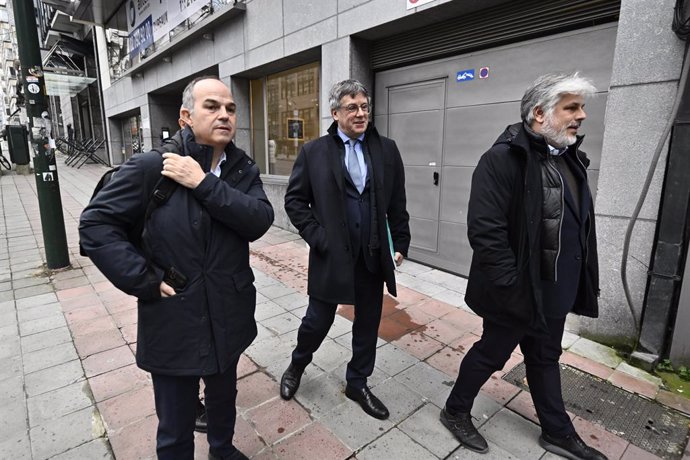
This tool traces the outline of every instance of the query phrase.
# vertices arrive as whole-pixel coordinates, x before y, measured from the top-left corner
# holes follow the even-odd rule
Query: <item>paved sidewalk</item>
[[[523,359],[517,349],[505,367],[484,386],[472,413],[491,447],[489,455],[481,455],[462,449],[437,418],[452,385],[465,350],[478,338],[482,323],[462,302],[466,280],[407,260],[399,270],[399,298],[385,297],[376,368],[369,383],[392,412],[389,420],[379,421],[365,415],[357,405],[343,396],[345,367],[350,355],[352,307],[341,306],[331,331],[307,371],[294,401],[284,402],[279,396],[278,382],[296,342],[296,332],[307,305],[306,286],[307,248],[298,235],[274,227],[260,240],[252,244],[252,265],[256,273],[258,337],[239,361],[238,416],[235,439],[237,447],[254,459],[507,459],[554,459],[538,445],[539,428],[529,394],[500,378]],[[72,269],[54,273],[43,271],[44,253],[34,176],[0,175],[2,215],[0,222],[0,459],[81,459],[104,458],[134,459],[155,457],[155,415],[150,377],[135,366],[137,302],[114,288],[86,258],[78,256],[77,220],[104,168],[89,164],[78,170],[65,166],[61,158],[58,167]],[[624,364],[610,349],[566,332],[563,362],[682,412],[690,414],[690,402],[660,388],[658,379]],[[658,458],[591,422],[575,416],[574,423],[585,440],[614,459]],[[196,458],[206,459],[208,447],[203,435],[196,435]]]

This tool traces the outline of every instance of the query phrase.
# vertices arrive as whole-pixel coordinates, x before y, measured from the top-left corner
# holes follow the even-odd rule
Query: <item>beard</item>
[[[579,123],[575,122],[568,124],[564,124],[559,127],[552,114],[547,114],[541,128],[541,133],[546,139],[548,143],[554,147],[561,148],[567,147],[577,142],[577,137],[568,133],[568,128],[574,125],[579,127]]]

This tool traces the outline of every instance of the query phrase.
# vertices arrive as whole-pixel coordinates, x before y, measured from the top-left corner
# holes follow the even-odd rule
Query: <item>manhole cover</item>
[[[678,459],[682,457],[687,440],[690,419],[681,414],[658,403],[628,392],[609,383],[604,380],[564,364],[560,364],[564,402],[567,409],[582,418],[601,425],[611,432],[637,446],[660,457],[670,459]],[[528,391],[526,384],[525,363],[520,363],[504,376],[503,379]]]

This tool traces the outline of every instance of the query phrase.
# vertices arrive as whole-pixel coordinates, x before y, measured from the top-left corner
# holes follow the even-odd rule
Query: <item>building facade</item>
[[[649,193],[634,229],[627,270],[633,304],[632,312],[625,300],[620,274],[624,236],[652,156],[677,93],[685,45],[671,30],[675,0],[583,0],[579,1],[437,0],[269,0],[176,2],[101,2],[93,0],[66,7],[67,12],[99,25],[91,27],[101,58],[100,70],[108,159],[115,165],[137,152],[151,148],[176,130],[182,90],[191,77],[213,73],[229,85],[238,104],[237,144],[251,155],[261,167],[267,191],[277,212],[276,225],[291,228],[283,209],[283,196],[292,164],[303,143],[321,136],[332,121],[328,105],[328,90],[335,81],[357,77],[372,89],[373,121],[381,133],[395,139],[404,158],[412,235],[411,259],[466,276],[471,254],[466,235],[466,211],[471,175],[480,156],[507,125],[519,120],[519,101],[525,89],[539,74],[578,71],[592,80],[599,91],[587,105],[584,149],[591,157],[590,176],[596,202],[602,284],[601,317],[594,321],[571,318],[570,326],[588,337],[627,349],[635,348],[638,334],[634,322],[644,317],[649,269],[656,243],[657,222],[665,174],[665,154],[659,163]],[[656,355],[664,357],[673,347],[673,313],[663,347]],[[690,304],[674,306],[679,315],[690,310]]]

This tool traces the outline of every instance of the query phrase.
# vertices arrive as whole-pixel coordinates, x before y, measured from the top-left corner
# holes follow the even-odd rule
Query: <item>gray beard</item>
[[[554,147],[562,148],[575,144],[578,138],[574,135],[569,135],[567,131],[569,125],[565,125],[560,131],[553,125],[553,119],[551,115],[547,115],[541,127],[541,134],[544,136],[548,143]]]

